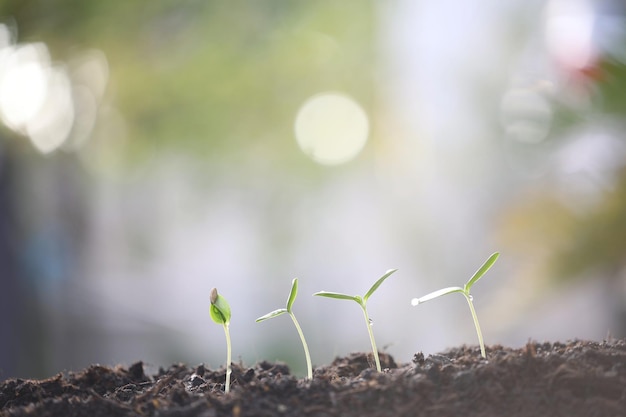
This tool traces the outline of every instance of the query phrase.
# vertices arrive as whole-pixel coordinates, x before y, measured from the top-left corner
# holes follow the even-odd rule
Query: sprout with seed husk
[[[381,372],[381,369],[379,357],[372,329],[372,323],[367,312],[366,303],[369,298],[382,283],[392,274],[397,271],[397,269],[393,269],[387,271],[381,278],[377,280],[363,297],[359,296],[351,296],[346,294],[322,291],[312,294],[315,296],[321,296],[330,298],[350,300],[355,301],[361,308],[364,314],[365,319],[370,339],[376,366],[378,372]]]
[[[310,356],[307,344],[300,326],[292,310],[293,304],[297,295],[298,285],[298,280],[296,277],[292,282],[291,290],[286,303],[286,308],[278,309],[256,319],[256,322],[260,322],[272,318],[276,317],[285,313],[289,314],[297,330],[303,345],[307,364],[307,379],[312,379],[312,368]]]
[[[444,295],[458,292],[464,295],[468,303],[475,326],[479,341],[482,357],[486,358],[485,348],[479,323],[473,304],[473,298],[470,292],[471,287],[487,272],[496,261],[500,254],[496,251],[483,264],[466,283],[463,287],[449,287],[438,290],[419,298],[413,298],[410,303],[414,306]]]
[[[228,393],[230,387],[231,365],[231,344],[229,330],[229,325],[231,317],[231,310],[229,305],[225,298],[219,295],[216,288],[212,288],[210,292],[210,315],[214,322],[223,326],[225,332],[227,347],[226,377],[225,388],[225,392]]]

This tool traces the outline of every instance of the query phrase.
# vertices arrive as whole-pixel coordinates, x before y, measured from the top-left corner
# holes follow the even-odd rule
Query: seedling
[[[229,330],[229,325],[231,317],[231,310],[229,305],[225,298],[219,295],[216,288],[212,288],[210,295],[210,300],[211,304],[210,309],[210,313],[211,317],[214,322],[223,326],[225,332],[227,348],[226,374],[225,391],[227,393],[229,392],[231,371],[231,344]]]
[[[365,319],[370,339],[376,366],[378,372],[381,372],[381,369],[379,357],[372,329],[372,322],[369,317],[366,306],[367,300],[390,275],[397,271],[397,269],[393,269],[387,271],[381,278],[376,281],[363,297],[359,296],[351,296],[346,294],[322,291],[312,294],[315,296],[321,296],[331,298],[349,300],[355,301],[362,309]]]
[[[308,346],[300,326],[292,310],[292,307],[297,295],[298,287],[298,280],[296,277],[292,282],[291,290],[286,303],[286,308],[278,309],[256,319],[256,322],[259,322],[276,317],[285,313],[289,314],[297,330],[304,348],[307,366],[307,379],[312,379],[312,366]]]
[[[495,251],[463,286],[465,287],[449,287],[438,290],[419,298],[414,298],[410,301],[413,306],[417,306],[417,305],[441,296],[453,293],[460,293],[464,295],[468,303],[475,326],[479,341],[482,357],[486,358],[484,343],[479,323],[473,304],[473,298],[470,292],[471,287],[487,272],[496,261],[500,254]]]

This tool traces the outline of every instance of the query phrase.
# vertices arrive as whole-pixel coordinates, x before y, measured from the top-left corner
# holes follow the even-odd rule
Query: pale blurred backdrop
[[[371,349],[362,315],[356,303],[312,297],[317,290],[362,294],[389,268],[398,268],[367,303],[378,345],[400,362],[409,362],[414,352],[435,353],[460,344],[478,345],[467,304],[458,293],[413,308],[409,300],[445,286],[462,285],[493,251],[503,255],[472,291],[486,343],[520,347],[529,340],[556,341],[626,337],[626,8],[624,2],[607,0],[496,0],[274,1],[158,0],[106,2],[71,0],[3,0],[0,4],[0,377],[43,377],[93,364],[129,364],[141,359],[154,370],[178,362],[222,367],[226,356],[223,329],[209,319],[209,291],[214,286],[231,303],[233,358],[249,366],[262,359],[286,361],[297,375],[304,375],[304,356],[296,331],[287,316],[257,324],[254,319],[285,304],[292,278],[299,277],[300,291],[293,307],[310,345],[314,365],[329,364],[334,357]]]

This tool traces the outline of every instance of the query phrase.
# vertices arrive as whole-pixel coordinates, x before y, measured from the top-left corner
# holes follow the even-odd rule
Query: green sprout
[[[368,299],[390,275],[397,271],[397,269],[393,269],[387,271],[381,278],[376,281],[363,297],[359,296],[351,296],[346,294],[322,291],[312,294],[315,296],[321,296],[331,298],[349,300],[355,301],[362,309],[365,319],[370,339],[377,370],[380,373],[381,369],[379,357],[372,329],[372,322],[368,315],[366,305]]]
[[[229,327],[231,316],[231,310],[229,305],[225,298],[219,295],[216,288],[212,288],[210,292],[210,300],[211,304],[210,309],[210,314],[212,319],[215,323],[223,325],[225,333],[227,346],[226,378],[225,387],[225,392],[228,393],[230,388],[231,364],[231,344],[229,331]]]
[[[286,308],[278,309],[256,319],[256,322],[259,322],[276,317],[285,313],[289,314],[297,330],[303,345],[307,364],[307,379],[312,379],[312,365],[307,343],[300,326],[292,310],[292,307],[297,295],[298,287],[298,280],[296,277],[292,282],[291,290],[286,303]]]
[[[475,326],[479,341],[482,357],[486,358],[485,348],[479,323],[473,304],[473,298],[470,292],[471,287],[487,272],[496,261],[500,254],[495,251],[463,286],[465,287],[449,287],[438,290],[419,298],[413,298],[410,303],[414,306],[444,295],[458,292],[464,295],[468,303]]]

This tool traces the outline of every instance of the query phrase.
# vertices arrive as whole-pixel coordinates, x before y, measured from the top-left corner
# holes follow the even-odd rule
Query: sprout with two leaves
[[[292,282],[291,290],[286,303],[286,308],[278,309],[256,319],[256,322],[259,322],[276,317],[285,313],[289,314],[296,328],[301,339],[305,354],[307,366],[307,379],[312,379],[312,365],[307,343],[300,326],[292,310],[292,307],[297,295],[298,287],[298,280],[296,277]]]
[[[228,393],[230,388],[231,364],[231,344],[229,331],[229,327],[231,316],[231,310],[229,305],[225,298],[219,295],[216,288],[212,288],[210,292],[210,313],[211,317],[215,323],[223,325],[225,333],[227,346],[226,378],[225,387],[225,392]]]
[[[499,253],[497,252],[489,257],[485,262],[464,285],[463,287],[449,287],[438,290],[419,298],[413,298],[410,303],[414,306],[444,295],[455,293],[460,293],[464,295],[468,303],[475,326],[479,341],[482,357],[486,359],[486,354],[482,335],[479,323],[473,304],[473,298],[470,292],[471,287],[489,270],[499,257]]]
[[[359,296],[353,296],[340,293],[321,291],[312,295],[317,296],[321,296],[331,298],[349,300],[355,301],[361,308],[364,314],[365,319],[370,339],[376,366],[378,372],[381,372],[381,367],[378,353],[372,329],[372,323],[369,317],[366,306],[367,300],[390,275],[397,271],[397,269],[393,269],[387,271],[381,278],[377,280],[363,297]]]

